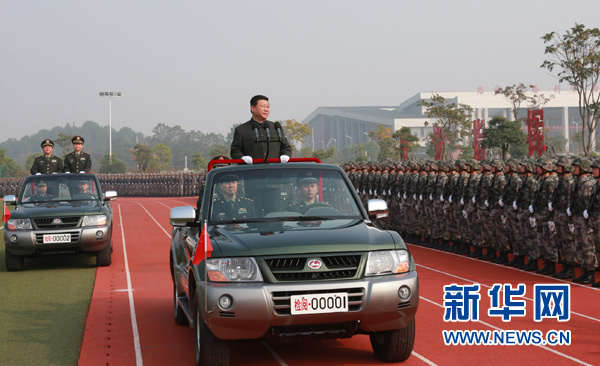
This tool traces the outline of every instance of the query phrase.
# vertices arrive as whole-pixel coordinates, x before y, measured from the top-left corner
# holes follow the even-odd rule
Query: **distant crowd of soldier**
[[[408,161],[395,164],[369,163],[347,163],[344,168],[365,205],[368,199],[377,198],[387,200],[390,216],[381,222],[381,226],[398,231],[410,242],[517,268],[600,287],[600,281],[594,282],[600,252],[600,160],[591,161],[583,157],[562,156],[557,158],[542,157],[535,160],[531,158],[502,160]],[[575,266],[580,266],[583,272],[579,277],[575,275]],[[538,259],[544,259],[544,265],[539,267]],[[558,262],[563,265],[557,273]]]

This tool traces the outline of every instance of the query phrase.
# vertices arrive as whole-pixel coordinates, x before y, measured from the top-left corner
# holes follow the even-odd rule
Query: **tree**
[[[305,139],[312,134],[312,132],[309,126],[296,121],[295,119],[289,119],[282,122],[285,130],[285,134],[292,148],[292,153],[296,153],[296,144],[305,142]]]
[[[541,67],[551,72],[556,71],[559,82],[567,82],[579,97],[579,113],[583,123],[581,140],[585,156],[595,149],[595,133],[600,115],[600,92],[597,87],[600,76],[600,32],[599,28],[587,29],[584,25],[576,24],[563,35],[559,35],[554,32],[548,33],[541,37],[543,41],[547,45],[544,52],[549,58],[542,63]]]
[[[166,170],[170,168],[172,159],[172,155],[171,150],[167,145],[161,143],[157,143],[153,148],[153,152],[158,161],[160,171],[161,170]]]
[[[519,108],[523,102],[527,102],[528,107],[533,109],[542,108],[547,102],[551,100],[553,96],[547,97],[540,93],[535,92],[534,94],[527,94],[528,91],[533,91],[537,90],[536,85],[531,85],[527,86],[520,82],[518,85],[514,84],[511,86],[507,86],[503,88],[497,88],[495,91],[495,95],[501,94],[502,95],[511,102],[512,108],[513,120],[517,121],[520,120],[518,117]]]
[[[207,162],[204,158],[202,154],[202,153],[199,152],[192,155],[191,163],[194,171],[199,171],[207,167]]]
[[[25,168],[28,172],[32,166],[34,161],[36,157],[40,156],[40,154],[36,153],[35,153],[28,155],[28,156],[25,163]]]
[[[526,141],[526,135],[521,128],[521,122],[518,120],[511,121],[504,117],[500,116],[494,116],[489,122],[484,131],[484,140],[482,141],[481,146],[486,149],[495,148],[499,148],[501,151],[501,158],[505,160],[511,145],[518,144],[524,144]]]
[[[410,127],[404,126],[399,129],[392,134],[392,136],[398,143],[398,149],[395,159],[402,158],[403,148],[407,148],[407,153],[409,154],[413,152],[416,147],[420,146],[419,143],[420,139],[416,136],[412,134]]]
[[[130,151],[134,160],[136,161],[139,169],[141,173],[146,173],[150,165],[153,158],[152,149],[148,145],[136,144]]]
[[[100,167],[99,172],[101,174],[122,174],[127,172],[127,169],[125,163],[113,154],[112,159],[112,165],[110,162],[110,158],[109,153],[106,153],[104,157],[99,162]]]
[[[230,157],[229,156],[230,151],[226,146],[222,145],[215,145],[211,147],[210,153],[212,157],[221,155]]]
[[[444,97],[438,94],[434,94],[430,101],[426,100],[422,100],[417,104],[426,108],[425,113],[430,118],[435,118],[436,120],[432,125],[435,127],[441,127],[442,131],[447,142],[443,144],[442,159],[448,159],[451,153],[455,148],[460,140],[470,135],[472,127],[471,117],[473,110],[470,106],[463,104],[447,103]],[[428,136],[429,142],[436,138],[433,133]],[[425,122],[425,126],[429,126],[429,122]]]
[[[396,140],[392,136],[392,128],[382,125],[378,125],[378,129],[370,131],[368,135],[371,139],[376,141],[380,149],[378,156],[378,160],[382,161],[388,159],[394,159],[396,152]]]
[[[320,149],[316,150],[314,150],[313,155],[314,157],[319,158],[322,162],[326,162],[337,153],[338,149],[334,146],[330,146],[327,150]]]
[[[58,134],[58,139],[57,137],[55,141],[57,145],[59,145],[65,155],[71,151],[71,148],[72,144],[71,140],[73,136],[70,136],[61,132],[61,133]]]
[[[26,175],[26,174],[13,159],[6,155],[6,149],[0,149],[0,178],[9,177],[22,177]]]

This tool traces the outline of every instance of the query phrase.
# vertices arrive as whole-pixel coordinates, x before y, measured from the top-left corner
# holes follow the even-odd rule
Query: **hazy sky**
[[[589,28],[600,27],[600,1],[521,1],[331,1],[325,0],[277,1],[176,1],[83,0],[19,1],[0,0],[0,141],[35,133],[40,129],[74,122],[78,126],[89,119],[103,125],[108,125],[108,99],[99,97],[99,91],[122,91],[122,97],[112,101],[112,122],[115,130],[127,126],[147,134],[159,123],[179,125],[186,130],[227,133],[232,125],[250,119],[249,100],[255,93],[270,96],[271,120],[304,119],[319,106],[353,106],[396,105],[421,91],[476,91],[480,85],[487,91],[521,82],[538,85],[541,90],[551,90],[558,84],[556,78],[539,67],[545,59],[542,36],[552,30],[562,34],[579,22]]]

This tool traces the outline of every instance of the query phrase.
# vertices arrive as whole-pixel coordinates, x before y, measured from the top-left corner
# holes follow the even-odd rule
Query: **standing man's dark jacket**
[[[282,155],[292,156],[292,148],[282,130],[281,133],[281,141],[278,141],[278,135],[273,122],[267,120],[260,124],[252,119],[235,128],[230,153],[231,159],[239,159],[243,156],[250,156],[254,159],[274,158],[278,158]],[[264,127],[268,127],[270,134],[269,150],[267,155],[267,135]],[[254,130],[257,126],[258,134],[258,140],[263,142],[256,142],[256,136]]]
[[[60,157],[53,155],[46,157],[44,154],[35,158],[30,171],[33,176],[38,173],[42,174],[63,173],[64,169],[63,161]]]
[[[91,157],[89,153],[85,152],[80,152],[78,157],[74,151],[65,156],[64,164],[64,168],[65,172],[78,173],[83,171],[87,173],[91,172],[92,164]]]

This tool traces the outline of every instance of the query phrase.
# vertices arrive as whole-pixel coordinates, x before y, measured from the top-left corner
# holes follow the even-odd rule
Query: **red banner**
[[[528,109],[528,116],[526,121],[527,129],[527,142],[529,146],[529,156],[533,156],[537,151],[537,157],[541,156],[546,149],[543,132],[544,128],[544,113],[543,109],[533,110]]]
[[[434,128],[434,141],[433,141],[435,149],[435,159],[437,160],[441,160],[445,142],[445,137],[442,131],[442,127],[436,126]]]
[[[480,161],[485,159],[485,150],[481,146],[481,141],[483,140],[484,134],[485,123],[483,119],[477,119],[473,121],[473,130],[472,128],[473,139],[474,159]]]

